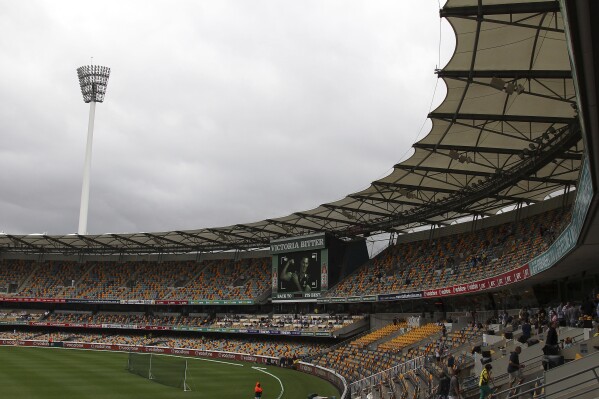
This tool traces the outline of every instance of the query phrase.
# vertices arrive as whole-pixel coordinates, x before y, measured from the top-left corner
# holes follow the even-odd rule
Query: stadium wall
[[[277,364],[279,359],[274,357],[263,356],[229,352],[213,351],[179,348],[171,348],[147,346],[90,343],[72,342],[63,342],[61,341],[51,342],[39,340],[20,340],[0,339],[0,346],[40,347],[57,347],[71,349],[96,350],[101,351],[126,352],[149,353],[207,358],[232,360],[264,364]]]
[[[337,373],[332,370],[324,368],[323,367],[306,363],[300,361],[297,366],[297,370],[309,374],[314,375],[318,377],[326,380],[332,383],[341,393],[340,399],[348,398],[348,388],[347,383],[344,377]]]

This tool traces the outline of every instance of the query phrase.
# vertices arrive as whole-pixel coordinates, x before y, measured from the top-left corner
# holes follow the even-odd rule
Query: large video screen
[[[320,291],[321,283],[321,264],[320,260],[321,250],[298,252],[279,255],[278,262],[278,292],[309,292]]]
[[[328,251],[326,247],[324,234],[290,238],[271,242],[272,266],[273,266],[272,281],[273,300],[293,300],[297,299],[314,300],[320,297],[322,292],[328,289]]]

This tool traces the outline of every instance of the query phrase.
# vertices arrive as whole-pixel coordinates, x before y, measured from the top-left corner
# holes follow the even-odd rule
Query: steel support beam
[[[445,18],[452,17],[459,17],[485,15],[516,14],[530,14],[552,12],[560,12],[559,3],[556,1],[543,1],[545,2],[531,3],[524,3],[502,4],[490,5],[472,6],[450,7],[445,7],[440,10],[440,16]]]

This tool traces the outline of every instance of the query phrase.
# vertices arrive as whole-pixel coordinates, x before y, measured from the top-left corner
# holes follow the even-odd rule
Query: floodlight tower
[[[96,65],[88,65],[77,68],[77,73],[83,97],[84,103],[90,103],[90,107],[87,139],[83,178],[79,219],[78,234],[82,235],[87,233],[87,224],[89,201],[90,179],[93,132],[96,102],[103,103],[110,72],[110,68]]]

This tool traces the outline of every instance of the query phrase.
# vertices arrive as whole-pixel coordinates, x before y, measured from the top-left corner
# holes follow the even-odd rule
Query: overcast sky
[[[417,135],[427,134],[430,124],[426,119],[437,78],[433,71],[439,64],[439,5],[437,0],[290,1],[286,0],[138,1],[26,1],[0,0],[0,199],[0,231],[16,234],[42,233],[67,234],[77,231],[89,106],[82,101],[75,68],[92,62],[112,68],[105,102],[96,106],[88,229],[89,234],[161,231],[223,226],[284,216],[342,198],[389,173],[392,165],[405,158]],[[441,67],[454,49],[453,33],[444,21],[441,48]],[[434,104],[439,104],[446,89],[440,82]]]

